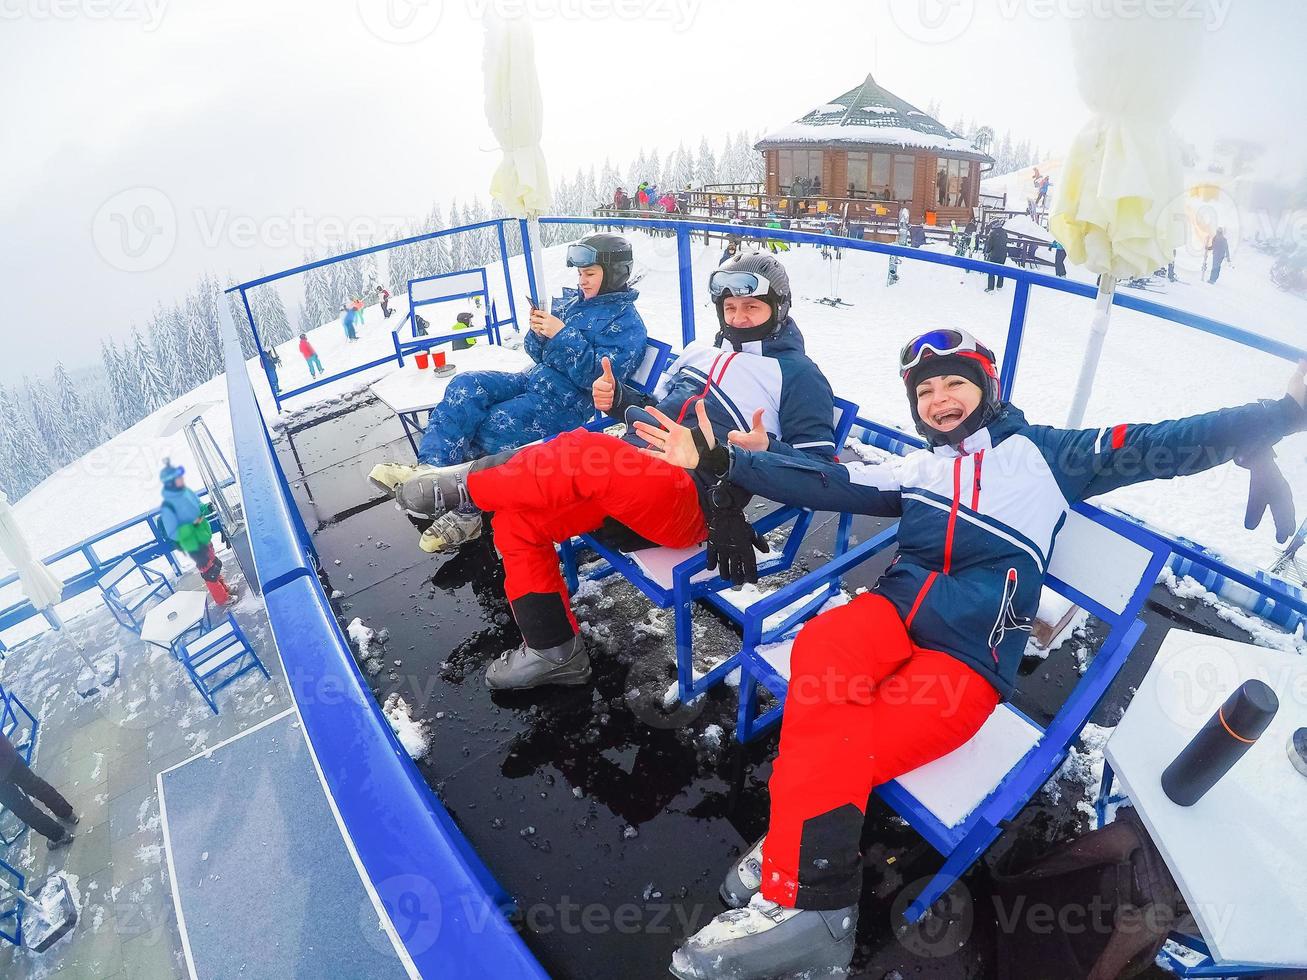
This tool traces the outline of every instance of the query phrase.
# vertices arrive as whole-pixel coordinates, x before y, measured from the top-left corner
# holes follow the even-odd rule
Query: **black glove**
[[[1284,543],[1293,534],[1297,524],[1294,501],[1291,488],[1275,461],[1275,453],[1269,445],[1242,455],[1236,459],[1237,464],[1248,469],[1250,473],[1249,495],[1245,517],[1245,527],[1251,530],[1259,526],[1268,507],[1273,517],[1277,542]]]
[[[719,483],[707,492],[706,507],[708,528],[707,551],[707,570],[717,569],[720,576],[737,586],[747,583],[756,583],[758,578],[755,548],[765,553],[770,550],[765,538],[754,530],[744,514],[743,507],[732,500],[727,483]]]

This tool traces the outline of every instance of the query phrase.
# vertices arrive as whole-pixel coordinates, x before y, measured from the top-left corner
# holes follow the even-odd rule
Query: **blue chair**
[[[17,696],[7,690],[0,683],[0,732],[8,739],[25,762],[30,763],[36,742],[39,723],[36,718]],[[27,718],[28,724],[23,735],[18,737],[18,730],[20,722],[19,713]]]
[[[0,731],[11,743],[23,761],[30,765],[37,739],[39,724],[36,718],[17,696],[7,690],[0,683]],[[20,823],[12,834],[7,835],[0,828],[0,847],[9,848],[19,839],[27,829],[25,824]],[[26,717],[28,723],[19,731],[21,720],[20,715]],[[7,811],[5,807],[0,807],[0,823]]]
[[[15,946],[21,947],[23,942],[22,917],[24,906],[23,900],[8,889],[0,889],[0,937]],[[0,878],[4,878],[4,883],[21,893],[25,886],[25,878],[23,874],[0,858]]]
[[[134,557],[126,557],[99,577],[97,584],[102,593],[102,598],[119,624],[139,635],[143,626],[143,609],[156,597],[173,594],[173,587],[164,575],[139,562]],[[133,573],[140,573],[143,584],[125,589]]]
[[[683,704],[723,681],[740,664],[738,652],[714,665],[707,673],[696,676],[693,664],[691,613],[694,601],[703,601],[739,625],[743,625],[748,611],[727,598],[730,583],[706,568],[706,554],[702,545],[685,549],[653,547],[626,554],[586,533],[559,546],[567,584],[574,593],[578,586],[578,550],[592,550],[601,560],[599,567],[584,577],[597,580],[618,572],[658,607],[674,609],[677,660],[678,694]],[[759,556],[759,577],[788,570],[793,564],[815,513],[807,508],[779,506],[752,524],[763,535],[792,522],[784,547],[769,557]],[[839,587],[838,579],[820,586],[795,610],[789,611],[781,622],[767,626],[766,638],[779,636],[820,607]],[[834,417],[835,443],[843,447],[857,417],[857,405],[836,397]],[[843,554],[847,547],[851,515],[841,515],[837,524],[835,554]]]
[[[1046,729],[1008,702],[1003,702],[967,744],[943,757],[876,788],[877,793],[946,858],[943,867],[912,901],[904,916],[915,923],[984,852],[1005,826],[1060,767],[1073,743],[1145,630],[1139,614],[1169,555],[1169,547],[1123,517],[1077,503],[1059,534],[1044,584],[1099,618],[1109,631],[1093,660]],[[791,637],[768,648],[763,623],[770,616],[893,544],[897,524],[750,607],[745,619],[737,735],[744,742],[780,719],[788,683]],[[758,684],[770,691],[780,704],[758,718]]]
[[[258,670],[269,680],[269,673],[230,612],[226,618],[198,636],[178,645],[180,659],[193,683],[215,715],[219,713],[214,694],[251,670]]]

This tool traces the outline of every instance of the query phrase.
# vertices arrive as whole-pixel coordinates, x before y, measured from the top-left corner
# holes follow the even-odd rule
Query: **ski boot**
[[[558,646],[539,650],[533,649],[525,644],[504,654],[489,665],[486,674],[486,685],[494,690],[509,690],[526,689],[552,684],[575,686],[587,683],[591,676],[591,664],[583,640],[578,634],[569,641]]]
[[[422,533],[418,544],[422,551],[429,553],[454,551],[463,544],[480,537],[483,527],[482,512],[471,505],[447,511],[438,517],[433,524]]]
[[[748,904],[749,900],[760,890],[762,878],[762,846],[765,839],[765,835],[757,840],[728,870],[719,891],[722,900],[731,908],[740,908]]]
[[[423,464],[413,467],[402,467],[398,464],[381,464],[372,470],[369,479],[377,486],[391,490],[400,509],[415,517],[424,518],[435,518],[448,511],[471,503],[465,480],[474,463],[466,462],[450,466],[438,467]],[[407,475],[401,475],[401,470],[408,470]]]
[[[721,913],[673,953],[669,972],[682,980],[796,980],[800,978],[846,977],[855,948],[857,905],[837,910],[802,910],[782,907],[757,894],[743,907]]]

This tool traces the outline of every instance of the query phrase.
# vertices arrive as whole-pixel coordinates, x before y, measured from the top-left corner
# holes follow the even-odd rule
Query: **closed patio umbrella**
[[[540,145],[543,122],[543,108],[535,61],[534,42],[529,22],[524,15],[504,19],[491,3],[485,13],[485,39],[483,63],[486,117],[503,153],[503,159],[492,177],[490,193],[509,216],[528,219],[528,242],[536,279],[537,301],[546,306],[547,290],[544,282],[540,231],[537,219],[550,206],[551,198],[547,167]]]
[[[27,541],[18,525],[12,508],[4,491],[0,489],[0,549],[16,569],[24,592],[37,610],[51,609],[62,597],[62,583],[48,568],[34,557]]]
[[[1067,424],[1074,429],[1081,425],[1108,325],[1116,279],[1149,273],[1167,264],[1184,237],[1183,186],[1180,143],[1169,122],[1198,62],[1201,21],[1180,18],[1114,17],[1099,14],[1078,19],[1071,25],[1078,87],[1093,116],[1077,136],[1066,157],[1050,222],[1051,233],[1065,247],[1068,260],[1100,275],[1090,334]]]

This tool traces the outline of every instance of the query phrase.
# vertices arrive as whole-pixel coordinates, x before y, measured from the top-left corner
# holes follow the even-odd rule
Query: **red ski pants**
[[[980,674],[947,653],[920,648],[911,641],[894,605],[877,593],[865,593],[815,618],[798,633],[791,654],[791,676],[783,715],[779,749],[770,783],[771,818],[763,850],[763,896],[786,907],[836,909],[857,903],[862,881],[860,837],[867,802],[872,788],[938,758],[965,744],[980,728],[999,702],[998,692]]]
[[[470,473],[467,485],[471,499],[481,510],[493,512],[494,543],[505,565],[505,590],[529,646],[550,645],[551,636],[540,638],[526,635],[530,628],[516,606],[526,596],[558,595],[573,635],[577,628],[554,544],[599,528],[608,516],[650,541],[666,547],[688,547],[704,540],[707,532],[695,485],[687,471],[640,453],[636,448],[612,436],[576,428],[549,441],[524,448],[502,464]]]

